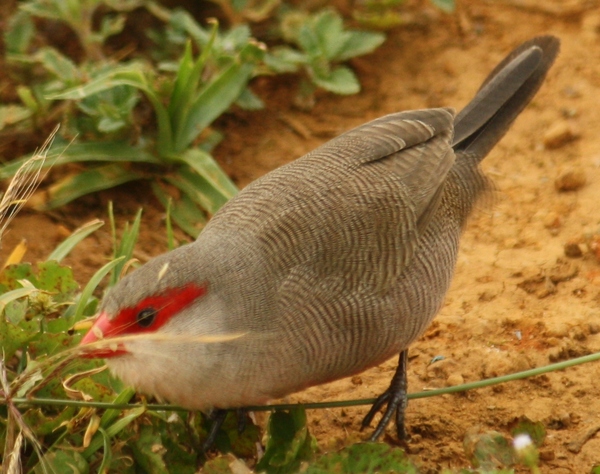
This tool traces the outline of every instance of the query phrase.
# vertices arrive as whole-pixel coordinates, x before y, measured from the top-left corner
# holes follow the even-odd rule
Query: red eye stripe
[[[189,284],[183,287],[171,289],[159,295],[151,296],[144,299],[138,303],[135,307],[123,308],[111,322],[111,328],[104,334],[104,338],[112,336],[128,334],[134,334],[155,331],[166,323],[176,314],[188,306],[198,298],[202,296],[206,293],[206,285],[200,286],[193,284]],[[151,308],[157,311],[153,322],[147,327],[142,327],[136,323],[138,313],[147,308]]]

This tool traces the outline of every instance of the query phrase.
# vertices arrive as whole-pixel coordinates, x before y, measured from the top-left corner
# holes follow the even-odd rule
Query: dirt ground
[[[293,108],[294,82],[259,78],[252,87],[268,104],[263,112],[234,111],[216,124],[227,137],[215,152],[219,162],[241,187],[265,173],[305,153],[343,131],[384,114],[406,109],[440,106],[463,107],[487,74],[512,47],[533,36],[552,33],[562,39],[561,53],[543,88],[506,136],[484,161],[482,166],[498,187],[492,203],[474,215],[463,237],[454,281],[444,306],[428,331],[410,350],[409,390],[417,391],[506,374],[600,351],[600,6],[599,0],[459,0],[456,14],[444,15],[431,7],[412,18],[412,23],[391,33],[388,41],[375,54],[352,61],[364,88],[358,96],[343,97],[320,94],[313,111],[307,112]],[[426,472],[437,472],[444,467],[467,467],[462,441],[469,431],[480,428],[508,433],[514,420],[524,416],[546,425],[547,437],[541,451],[541,470],[545,473],[586,473],[600,461],[600,435],[583,436],[600,430],[600,363],[592,363],[555,373],[462,394],[410,401],[407,414],[410,457]],[[69,207],[46,215],[24,210],[3,240],[3,256],[23,237],[29,241],[29,260],[41,259],[70,231],[87,220],[106,217],[106,202],[115,195],[109,193],[83,199]],[[143,260],[166,249],[163,215],[144,185],[119,189],[115,200],[119,220],[131,219],[139,205],[147,209],[137,256]],[[353,378],[318,387],[290,397],[292,401],[342,400],[376,396],[386,388],[396,367],[395,359]],[[323,448],[332,449],[360,439],[359,426],[367,407],[310,411],[310,428]],[[68,260],[82,283],[104,263],[111,244],[108,227],[87,239]],[[569,443],[586,439],[577,451]],[[431,364],[435,356],[445,359]]]

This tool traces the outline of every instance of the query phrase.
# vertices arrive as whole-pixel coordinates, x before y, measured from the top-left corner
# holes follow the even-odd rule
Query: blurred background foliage
[[[35,184],[20,181],[23,167],[37,166],[36,180],[51,166],[60,171],[31,202],[39,209],[53,209],[85,195],[137,180],[149,180],[157,200],[166,207],[168,240],[172,243],[171,219],[193,238],[209,218],[238,190],[214,160],[210,152],[224,137],[212,124],[232,107],[255,111],[263,107],[262,99],[251,89],[254,77],[292,75],[296,78],[297,104],[309,109],[319,90],[336,94],[356,94],[361,85],[348,60],[374,51],[385,41],[385,30],[403,24],[403,0],[367,0],[352,2],[261,0],[217,0],[201,2],[134,0],[27,0],[15,2],[5,13],[2,62],[4,82],[0,106],[0,138],[18,146],[2,148],[0,179],[13,179],[24,191],[15,195],[29,195]],[[130,264],[140,225],[141,211],[119,236],[110,208],[114,255],[81,289],[70,268],[60,262],[84,238],[104,224],[96,220],[75,231],[43,261],[33,264],[22,262],[18,247],[0,271],[0,339],[3,353],[0,368],[0,472],[73,473],[103,472],[194,473],[207,458],[200,449],[211,422],[203,415],[165,408],[146,409],[145,401],[103,369],[102,361],[80,359],[76,346],[98,305],[97,287],[105,277],[113,284]],[[204,464],[204,472],[294,472],[301,468],[311,472],[417,472],[400,449],[373,443],[355,444],[338,453],[320,455],[314,439],[308,431],[303,408],[272,413],[263,436],[251,418],[240,434],[235,414],[230,414],[217,437],[216,448],[223,454]],[[41,160],[33,151],[58,123],[61,128]],[[441,11],[453,11],[452,0],[431,0]],[[22,202],[2,200],[0,211],[2,215]],[[103,406],[90,406],[91,401],[109,403]]]

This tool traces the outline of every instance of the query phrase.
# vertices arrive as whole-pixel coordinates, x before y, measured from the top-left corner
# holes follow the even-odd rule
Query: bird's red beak
[[[106,313],[101,313],[92,327],[80,342],[80,347],[83,346],[83,350],[82,357],[89,358],[108,358],[126,354],[127,352],[123,344],[119,343],[111,344],[109,338],[118,335],[119,331],[108,317]],[[92,347],[84,347],[93,344]],[[104,344],[96,344],[102,342]]]

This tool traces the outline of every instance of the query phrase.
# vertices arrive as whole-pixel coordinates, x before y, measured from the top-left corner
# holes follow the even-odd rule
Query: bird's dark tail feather
[[[473,99],[456,117],[454,126],[455,132],[453,146],[456,152],[475,158],[478,162],[482,160],[508,130],[515,119],[535,95],[558,54],[560,42],[555,36],[540,36],[527,41],[514,50],[490,73]]]

